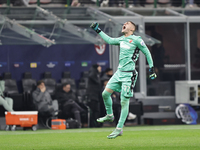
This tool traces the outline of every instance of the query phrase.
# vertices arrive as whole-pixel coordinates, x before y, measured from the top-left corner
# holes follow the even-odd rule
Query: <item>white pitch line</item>
[[[48,129],[43,131],[42,130],[34,131],[3,131],[1,132],[0,130],[0,135],[15,135],[32,134],[44,134],[67,133],[77,133],[94,132],[109,132],[115,129],[113,128],[101,128],[89,129],[91,128],[86,129],[82,128],[84,129],[75,129],[57,130],[52,130]],[[198,130],[200,129],[200,125],[184,125],[180,126],[152,126],[146,127],[148,126],[138,127],[124,127],[124,130],[125,132],[130,131],[151,131],[168,130]]]

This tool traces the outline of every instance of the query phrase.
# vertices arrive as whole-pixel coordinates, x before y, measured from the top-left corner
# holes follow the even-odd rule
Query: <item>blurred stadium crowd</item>
[[[16,6],[27,6],[32,5],[55,6],[68,6],[68,5],[77,7],[82,6],[88,6],[107,7],[129,7],[127,8],[136,7],[180,7],[187,8],[187,7],[191,8],[196,7],[200,7],[200,1],[198,0],[0,0],[0,5],[5,6],[5,5]]]

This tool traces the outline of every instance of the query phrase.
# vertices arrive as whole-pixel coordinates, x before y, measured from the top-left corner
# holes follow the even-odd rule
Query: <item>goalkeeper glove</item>
[[[154,79],[158,76],[156,74],[154,68],[155,67],[151,67],[149,70],[149,78],[153,80]]]
[[[100,27],[99,29],[99,24],[100,23],[94,22],[89,26],[98,33],[102,32],[101,31]]]

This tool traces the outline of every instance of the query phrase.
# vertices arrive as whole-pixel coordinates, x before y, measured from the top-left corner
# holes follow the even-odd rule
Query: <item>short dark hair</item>
[[[93,64],[92,67],[96,69],[100,66],[97,64]]]
[[[43,80],[40,80],[37,82],[37,86],[41,85],[43,82],[45,84]]]
[[[65,87],[66,85],[70,85],[70,83],[66,82],[62,84],[62,87]]]
[[[135,23],[131,22],[133,21],[127,21],[130,22],[135,28],[134,32],[136,30],[136,26]]]
[[[106,68],[105,71],[106,72],[112,71],[112,69],[110,68]]]

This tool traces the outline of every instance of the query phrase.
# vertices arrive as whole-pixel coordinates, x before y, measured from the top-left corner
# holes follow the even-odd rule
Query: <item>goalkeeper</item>
[[[139,56],[139,51],[143,51],[142,52],[146,57],[150,68],[149,70],[150,76],[149,74],[150,79],[155,79],[156,75],[154,71],[153,63],[151,55],[147,47],[141,38],[142,37],[133,35],[133,33],[136,28],[136,26],[133,22],[129,21],[122,26],[122,32],[124,35],[118,38],[112,38],[107,35],[99,28],[99,24],[95,22],[91,24],[91,28],[97,32],[103,39],[103,40],[109,44],[114,45],[119,45],[120,47],[120,52],[118,69],[117,70],[111,78],[108,83],[105,89],[102,93],[107,115],[101,118],[97,119],[97,121],[102,123],[107,121],[110,122],[114,121],[114,117],[112,107],[112,100],[110,96],[114,92],[112,91],[121,92],[121,97],[120,95],[121,103],[121,114],[116,128],[111,134],[106,137],[110,139],[115,138],[123,134],[123,126],[127,117],[129,110],[129,101],[130,97],[133,97],[133,89],[135,85],[135,83],[137,79],[138,73],[135,69],[135,64]]]

